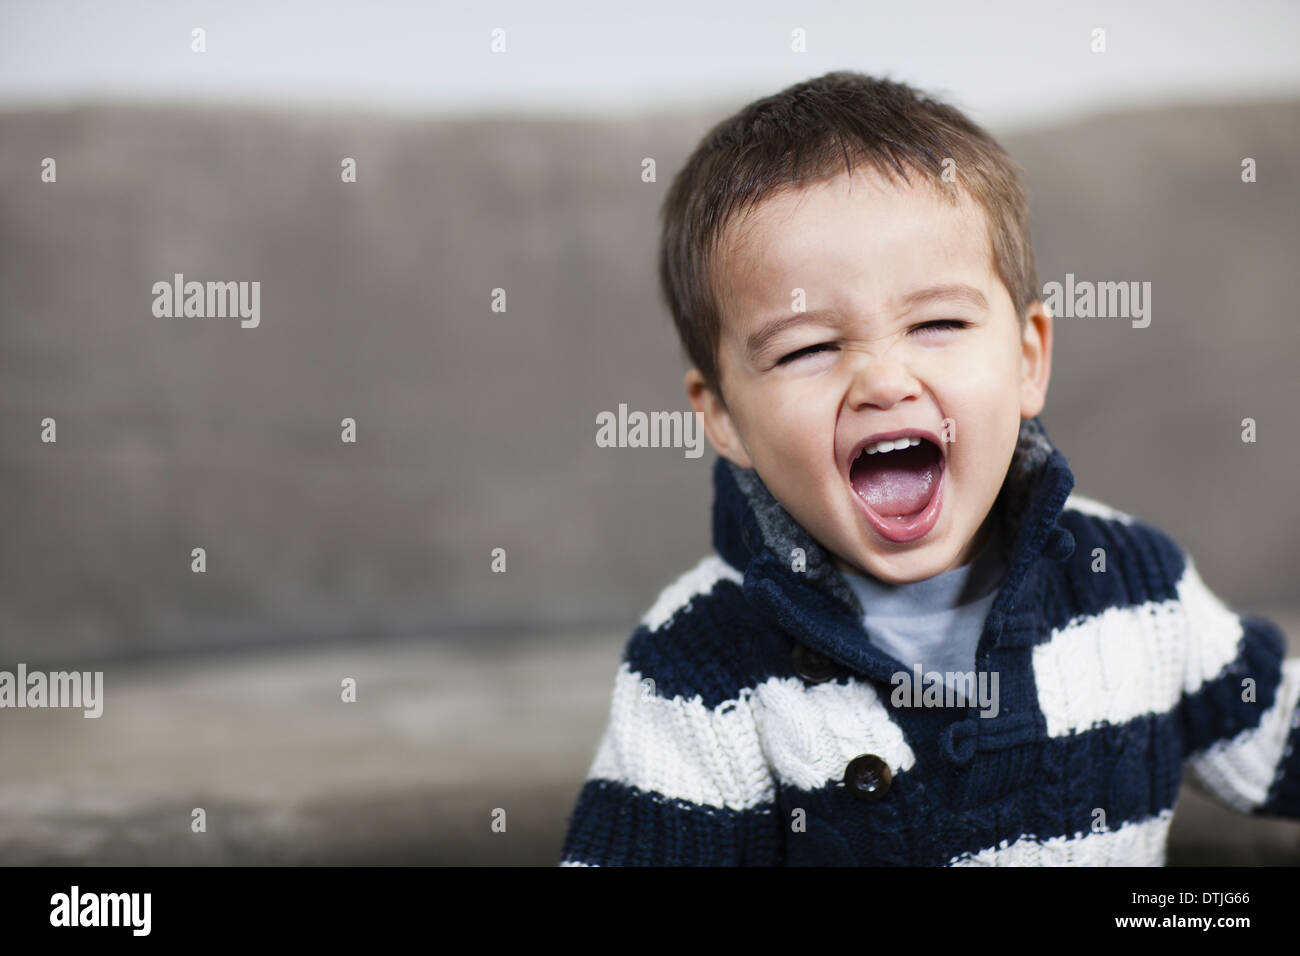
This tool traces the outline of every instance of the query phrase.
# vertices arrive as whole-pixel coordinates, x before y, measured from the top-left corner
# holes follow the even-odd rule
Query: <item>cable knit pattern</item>
[[[977,669],[998,676],[998,712],[982,717],[980,707],[915,706],[911,695],[896,700],[894,674],[909,670],[868,641],[857,599],[825,552],[773,497],[754,471],[714,463],[713,553],[663,591],[627,642],[615,680],[609,718],[568,826],[560,865],[1161,865],[1184,768],[1218,801],[1246,813],[1300,818],[1300,659],[1284,660],[1285,640],[1273,623],[1228,609],[1204,584],[1193,561],[1166,535],[1130,515],[1072,492],[1074,475],[1037,420],[1026,421],[997,505],[1008,570],[984,624],[977,653]],[[792,568],[795,547],[806,555],[802,571]]]

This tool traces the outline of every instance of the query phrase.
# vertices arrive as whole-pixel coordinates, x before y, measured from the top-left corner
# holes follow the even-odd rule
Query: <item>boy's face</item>
[[[763,203],[724,234],[715,272],[722,309],[718,367],[726,408],[694,369],[687,376],[687,391],[716,452],[742,467],[754,468],[783,507],[845,566],[894,584],[925,579],[968,562],[983,543],[989,514],[1007,472],[1022,418],[1034,417],[1042,408],[1050,372],[1051,317],[1038,302],[1029,308],[1023,333],[1007,290],[995,274],[983,212],[964,196],[960,206],[945,205],[921,180],[895,185],[860,167],[855,173],[780,194]],[[865,440],[905,432],[905,444],[891,451],[873,444],[857,458]],[[764,336],[773,322],[797,316],[798,320]]]

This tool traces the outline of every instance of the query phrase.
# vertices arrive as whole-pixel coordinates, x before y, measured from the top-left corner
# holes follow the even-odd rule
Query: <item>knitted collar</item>
[[[719,457],[714,466],[713,540],[716,551],[731,565],[744,571],[745,597],[806,644],[830,656],[861,667],[871,663],[859,652],[862,611],[859,600],[823,547],[780,505],[754,469],[742,469]],[[1015,596],[1033,574],[1041,556],[1062,561],[1074,550],[1073,537],[1056,523],[1075,481],[1063,454],[1053,446],[1038,418],[1022,420],[1018,441],[994,509],[1002,528],[1003,557],[1007,572],[987,620],[997,634],[1003,630],[1003,621],[1016,607]],[[804,552],[804,570],[793,570],[796,547]]]

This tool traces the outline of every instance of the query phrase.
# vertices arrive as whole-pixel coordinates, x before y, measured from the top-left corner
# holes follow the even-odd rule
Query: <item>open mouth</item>
[[[891,541],[906,542],[922,537],[935,526],[940,511],[945,460],[941,449],[930,439],[919,433],[903,434],[864,444],[849,469],[849,481],[867,519],[881,535]]]

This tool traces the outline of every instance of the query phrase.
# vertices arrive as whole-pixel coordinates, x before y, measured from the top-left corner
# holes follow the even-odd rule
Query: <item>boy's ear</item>
[[[1053,317],[1042,301],[1036,301],[1028,305],[1021,340],[1022,355],[1020,392],[1021,418],[1028,419],[1037,416],[1044,407],[1050,378],[1053,335]]]
[[[705,432],[711,446],[718,455],[743,468],[753,468],[752,463],[732,419],[721,398],[708,384],[698,369],[692,368],[686,373],[685,384],[688,398],[694,411],[701,414]]]

